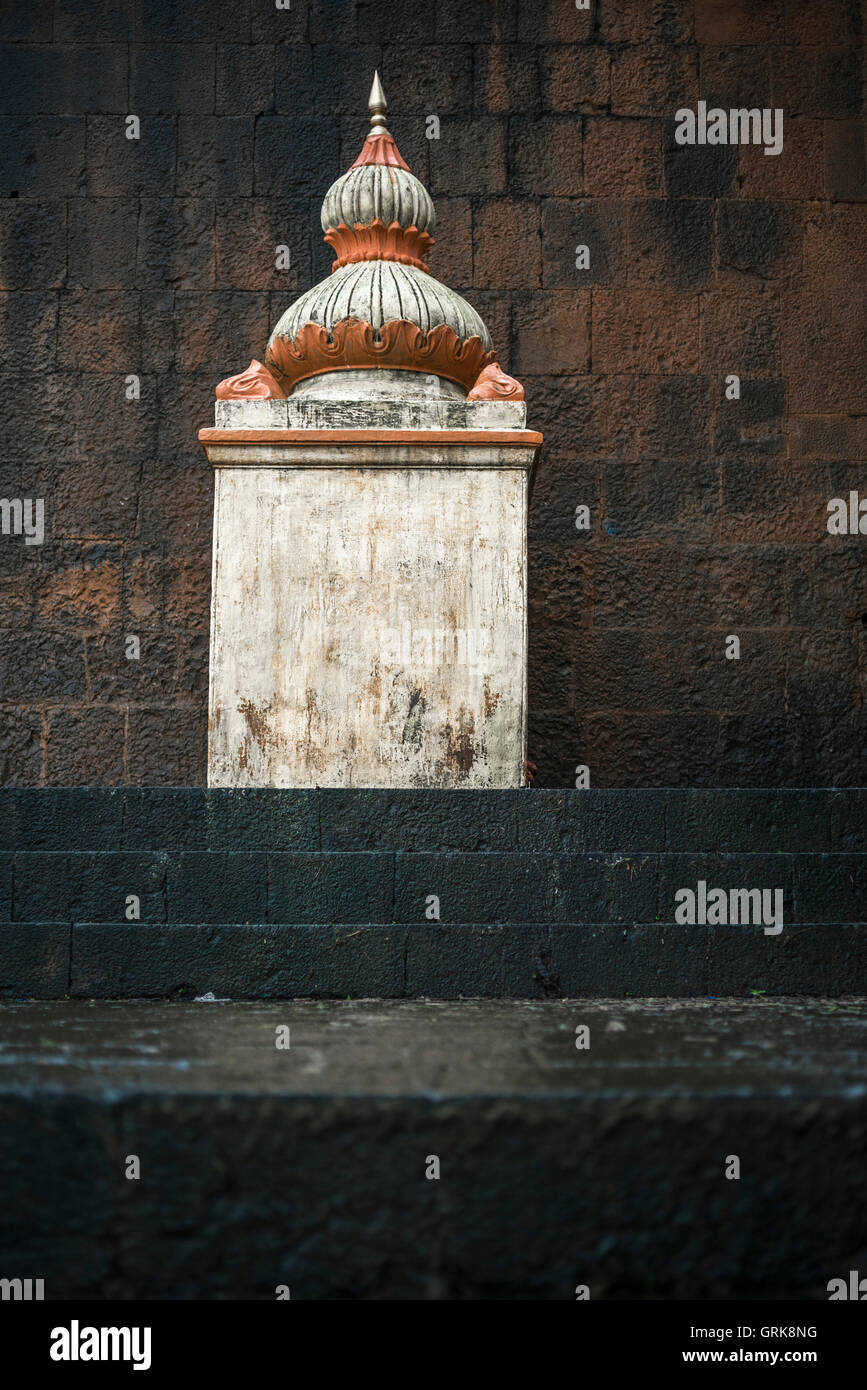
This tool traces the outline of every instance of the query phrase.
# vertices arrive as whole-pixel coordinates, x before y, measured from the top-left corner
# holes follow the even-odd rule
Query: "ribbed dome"
[[[352,168],[331,185],[322,205],[321,224],[324,232],[343,224],[350,228],[359,223],[367,225],[378,218],[387,226],[394,222],[404,228],[415,227],[432,235],[435,228],[435,216],[432,200],[421,182],[409,170],[384,164],[367,163]]]
[[[265,363],[284,390],[291,393],[295,383],[323,373],[381,369],[390,373],[417,372],[442,378],[469,391],[493,356],[491,338],[479,314],[468,302],[429,273],[425,260],[433,243],[434,207],[426,188],[409,170],[385,124],[385,97],[377,72],[370,95],[371,129],[353,166],[332,184],[323,202],[321,220],[326,241],[337,253],[330,276],[301,295],[282,315],[269,340]]]
[[[277,337],[293,339],[306,323],[317,323],[329,331],[342,320],[352,318],[367,322],[377,331],[392,320],[406,320],[426,331],[442,323],[451,328],[461,341],[477,335],[486,352],[492,347],[490,335],[480,316],[465,299],[424,271],[392,261],[369,261],[346,265],[302,295],[283,315],[271,335],[269,350]]]

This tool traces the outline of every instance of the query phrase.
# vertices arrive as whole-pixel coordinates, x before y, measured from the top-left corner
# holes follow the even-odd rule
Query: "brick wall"
[[[435,197],[439,226],[431,270],[472,299],[490,325],[504,365],[525,382],[531,423],[547,435],[531,512],[531,751],[543,785],[569,785],[580,762],[596,786],[842,784],[864,781],[862,704],[867,634],[867,538],[826,533],[828,499],[867,489],[864,290],[867,262],[861,19],[857,0],[596,0],[587,14],[566,0],[293,0],[285,12],[270,0],[41,0],[2,9],[0,32],[0,496],[46,498],[45,544],[0,536],[0,781],[21,784],[195,784],[204,781],[212,477],[195,435],[211,419],[215,381],[260,355],[282,309],[331,265],[317,223],[322,194],[361,148],[372,68],[380,66],[399,149]],[[784,109],[784,150],[776,158],[753,146],[678,146],[673,113],[697,102]],[[291,246],[292,270],[274,270],[276,244]],[[575,531],[577,504],[591,507],[590,532]],[[141,139],[124,138],[126,114],[140,116]],[[724,380],[740,375],[741,400],[725,400]],[[741,660],[724,659],[727,635],[740,636]],[[124,399],[128,375],[140,376],[141,400]],[[141,659],[125,659],[126,635],[139,635]],[[425,139],[428,114],[441,118],[440,140]],[[590,247],[590,269],[575,269],[576,245]]]

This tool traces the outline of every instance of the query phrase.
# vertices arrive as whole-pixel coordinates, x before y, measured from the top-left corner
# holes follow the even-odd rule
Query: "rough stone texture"
[[[13,784],[205,782],[206,649],[170,644],[208,629],[212,480],[194,433],[211,419],[214,383],[262,353],[269,326],[331,264],[316,223],[322,194],[359,152],[371,67],[380,65],[398,145],[443,210],[431,265],[475,304],[493,330],[502,367],[523,375],[531,422],[547,437],[530,512],[530,753],[541,786],[570,787],[580,762],[598,787],[853,785],[862,781],[867,576],[862,543],[826,534],[827,500],[866,486],[863,299],[867,244],[862,72],[864,5],[855,0],[595,0],[587,12],[564,0],[440,0],[428,14],[413,0],[293,0],[292,7],[81,1],[5,9],[0,35],[0,496],[44,496],[48,538],[41,548],[0,536],[3,674],[0,779]],[[783,108],[784,152],[675,144],[673,111],[701,95],[713,104]],[[123,655],[126,633],[141,637],[143,680]],[[732,670],[721,654],[727,633],[740,634],[745,653]],[[620,698],[618,671],[639,672],[629,701]],[[728,373],[742,377],[741,402],[724,401]],[[577,504],[591,507],[591,531],[574,530]],[[123,138],[127,113],[141,116],[141,139]],[[275,270],[275,246],[290,246],[291,268]],[[140,400],[125,400],[124,379],[139,374]],[[576,246],[590,247],[590,269],[575,270]],[[440,116],[440,140],[425,139],[427,116]],[[614,646],[587,645],[593,631],[608,630]],[[830,626],[840,641],[817,648]],[[96,663],[92,638],[107,639]]]
[[[608,995],[848,994],[867,985],[867,793],[863,789],[738,791],[626,790],[457,791],[149,789],[30,789],[0,791],[0,993],[5,997],[190,997],[211,991],[226,998],[464,996],[531,998]],[[767,937],[761,925],[676,925],[676,892],[704,880],[709,888],[777,888],[783,891],[783,931]],[[127,917],[130,894],[138,899],[140,917]],[[440,917],[428,915],[433,895]]]
[[[850,1000],[657,1001],[475,1002],[20,1004],[0,1008],[0,1150],[5,1198],[0,1216],[0,1267],[45,1278],[46,1298],[225,1298],[273,1300],[277,1284],[289,1284],[292,1299],[573,1299],[576,1284],[588,1284],[592,1299],[827,1300],[827,1282],[859,1266],[867,1243],[863,1189],[867,1002]],[[124,1177],[127,1154],[142,1161],[139,1182]],[[741,1181],[724,1177],[730,1154],[741,1157]],[[424,1177],[431,1154],[440,1158],[439,1181]],[[575,1031],[588,1026],[590,1049],[576,1049]],[[292,1046],[278,1050],[275,1030],[287,1026]]]

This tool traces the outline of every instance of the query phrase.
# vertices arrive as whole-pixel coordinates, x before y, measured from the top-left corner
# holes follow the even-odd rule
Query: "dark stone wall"
[[[626,789],[469,791],[156,788],[0,788],[0,998],[217,997],[448,998],[719,997],[864,994],[867,983],[867,839],[867,789]],[[692,925],[678,920],[679,890],[702,880],[712,903],[715,887],[760,886],[768,896],[723,913],[696,911]],[[440,916],[429,916],[433,894]]]
[[[543,785],[570,785],[581,762],[596,786],[846,784],[864,780],[862,707],[867,611],[864,537],[827,535],[827,501],[867,487],[863,289],[867,265],[861,16],[857,0],[597,0],[586,13],[565,0],[293,0],[287,11],[266,0],[62,0],[3,3],[0,18],[0,497],[45,497],[45,544],[0,536],[0,780],[15,784],[200,784],[204,779],[212,478],[195,433],[211,420],[214,382],[260,355],[278,314],[331,263],[317,224],[322,194],[361,148],[372,68],[380,66],[398,147],[435,196],[439,225],[431,270],[469,296],[489,323],[504,366],[525,381],[531,422],[547,436],[531,510],[531,753]],[[783,108],[784,150],[676,145],[673,112],[698,101]],[[274,270],[274,247],[291,246],[292,270]],[[726,374],[741,376],[741,400],[724,400]],[[591,531],[574,529],[576,505],[591,507]],[[741,661],[724,659],[726,635],[740,636]],[[140,376],[141,400],[125,400],[127,375]],[[140,636],[141,660],[125,659],[128,633]],[[577,244],[590,246],[590,270],[575,270]],[[440,140],[425,139],[425,116],[441,118]],[[142,121],[138,142],[123,135],[129,112]]]

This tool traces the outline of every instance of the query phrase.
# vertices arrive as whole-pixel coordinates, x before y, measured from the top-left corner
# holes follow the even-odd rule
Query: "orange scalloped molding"
[[[436,242],[428,233],[419,231],[414,225],[405,229],[396,221],[387,226],[378,217],[369,224],[355,223],[352,228],[341,222],[338,226],[329,228],[323,239],[338,255],[332,266],[332,273],[345,264],[378,260],[394,261],[411,265],[428,273],[424,258]]]
[[[335,324],[330,333],[315,322],[304,325],[293,340],[285,337],[275,338],[266,355],[267,365],[288,392],[300,380],[334,370],[381,368],[430,373],[452,381],[468,390],[474,384],[483,368],[495,360],[493,352],[486,352],[478,335],[462,341],[448,325],[439,325],[426,332],[407,320],[393,320],[385,324],[377,333],[369,323],[349,317]]]

